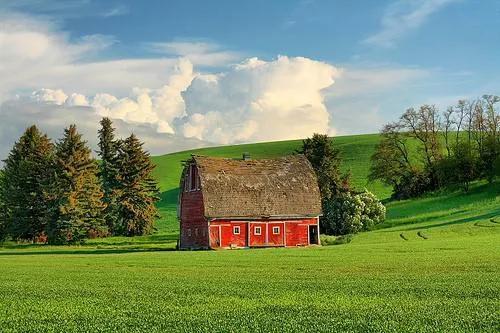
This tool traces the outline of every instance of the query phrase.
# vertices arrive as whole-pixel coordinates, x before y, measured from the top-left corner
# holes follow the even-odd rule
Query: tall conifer
[[[53,160],[53,145],[48,137],[40,132],[36,126],[30,126],[14,146],[5,162],[1,187],[3,204],[4,228],[14,239],[34,241],[43,237],[47,222],[47,213],[48,209],[45,198],[44,189],[48,182]]]
[[[1,189],[3,188],[4,180],[4,174],[2,170],[0,170],[0,243],[4,241],[7,236],[6,229],[6,224],[7,212],[5,202],[3,195],[3,191]]]
[[[97,162],[91,156],[91,150],[87,147],[86,142],[82,140],[82,136],[78,133],[75,124],[65,130],[63,138],[56,144],[55,176],[52,182],[50,191],[52,206],[52,218],[48,227],[49,242],[53,244],[72,243],[78,242],[88,237],[99,236],[107,233],[103,218],[102,190],[97,176],[98,168]]]
[[[130,236],[149,234],[154,228],[154,221],[158,217],[158,213],[155,203],[159,200],[158,196],[159,192],[157,184],[152,175],[154,167],[149,155],[143,148],[143,143],[140,142],[136,136],[132,135],[123,141],[119,153],[120,167],[119,171],[120,189],[120,196],[118,202],[121,233],[125,235]]]
[[[117,199],[119,187],[118,174],[119,169],[118,160],[118,152],[120,144],[120,140],[115,140],[114,130],[111,120],[108,118],[103,118],[100,123],[102,128],[98,131],[99,137],[99,149],[98,153],[101,159],[101,162],[99,166],[99,177],[101,182],[103,193],[104,213],[104,217],[110,233],[114,234],[117,227],[118,220],[117,215]]]

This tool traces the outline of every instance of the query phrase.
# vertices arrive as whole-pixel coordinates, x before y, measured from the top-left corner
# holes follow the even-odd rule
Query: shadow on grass
[[[489,219],[494,217],[500,214],[500,208],[489,213],[473,216],[466,218],[458,219],[445,222],[425,226],[415,227],[404,229],[405,231],[420,230],[424,230],[439,227],[453,225],[461,224],[475,221],[480,220]]]
[[[0,251],[0,256],[14,256],[37,255],[86,255],[109,254],[123,254],[130,253],[153,252],[157,252],[176,251],[175,247],[170,248],[162,247],[153,247],[149,248],[126,248],[118,249],[120,248],[102,249],[70,249],[72,248],[64,249],[45,250],[35,251],[8,251],[4,252]]]

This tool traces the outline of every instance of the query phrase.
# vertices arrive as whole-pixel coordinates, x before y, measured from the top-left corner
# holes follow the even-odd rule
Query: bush
[[[398,199],[405,199],[412,198],[420,196],[425,193],[436,189],[428,172],[424,170],[414,169],[407,171],[400,181],[394,188],[393,198]]]
[[[328,235],[341,235],[354,234],[362,230],[369,230],[377,224],[382,223],[385,219],[386,209],[380,202],[375,195],[368,191],[366,191],[356,195],[349,192],[345,193],[323,202],[323,210],[324,214],[321,220],[321,224],[322,232]]]
[[[363,208],[361,217],[362,229],[365,230],[371,230],[376,225],[384,222],[386,215],[386,209],[384,205],[379,201],[375,195],[367,190],[364,192],[357,195],[363,203]]]
[[[350,234],[346,234],[348,235],[335,236],[321,235],[321,243],[323,246],[336,245],[346,244],[351,242],[354,235]]]
[[[325,201],[323,207],[324,215],[322,219],[322,228],[324,233],[332,235],[343,235],[356,233],[362,229],[362,225],[361,218],[364,204],[358,196],[354,196],[350,193],[346,193]]]

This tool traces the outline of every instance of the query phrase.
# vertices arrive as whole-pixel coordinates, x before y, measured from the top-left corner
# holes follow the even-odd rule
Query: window
[[[261,227],[259,226],[257,227],[255,227],[254,230],[254,235],[261,235]]]
[[[194,165],[190,165],[188,170],[185,176],[184,189],[186,192],[191,191],[199,190],[200,188],[200,182],[197,167]]]
[[[191,235],[191,229],[187,229],[187,234],[189,238]]]
[[[233,234],[238,235],[240,234],[240,226],[234,226],[233,229]]]
[[[194,231],[195,236],[198,236],[198,228],[195,228]]]
[[[279,226],[275,226],[274,228],[273,226],[273,234],[280,234],[280,228]]]

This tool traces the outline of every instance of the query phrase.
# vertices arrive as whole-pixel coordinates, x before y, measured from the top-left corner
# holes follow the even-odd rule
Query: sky
[[[0,158],[4,159],[12,145],[28,125],[35,124],[57,141],[65,128],[74,122],[94,149],[99,120],[106,115],[113,120],[119,136],[126,136],[133,132],[143,139],[153,155],[206,146],[304,138],[315,133],[342,135],[378,132],[384,123],[395,120],[406,108],[423,104],[434,104],[443,109],[463,98],[475,98],[485,94],[500,94],[500,0],[328,0],[178,1],[16,0],[0,0]]]

